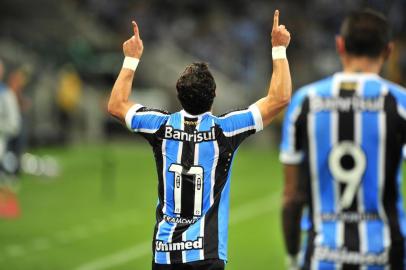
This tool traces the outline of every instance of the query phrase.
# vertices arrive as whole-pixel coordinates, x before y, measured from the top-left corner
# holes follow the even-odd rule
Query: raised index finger
[[[279,25],[279,10],[275,10],[273,24],[273,29],[277,29]]]
[[[132,21],[134,36],[138,38],[139,38],[139,31],[137,23],[134,21]]]

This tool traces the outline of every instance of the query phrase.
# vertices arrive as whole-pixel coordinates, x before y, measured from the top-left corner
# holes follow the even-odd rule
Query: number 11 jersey
[[[156,221],[153,244],[154,262],[160,264],[175,264],[210,259],[227,260],[227,249],[229,204],[230,180],[231,167],[235,151],[243,140],[263,128],[261,115],[257,106],[253,105],[247,109],[233,111],[219,117],[213,115],[209,112],[199,115],[191,115],[183,110],[172,114],[159,110],[152,109],[136,104],[128,112],[126,116],[126,124],[131,131],[139,133],[148,140],[153,149],[155,158],[158,177],[158,203],[156,211]]]

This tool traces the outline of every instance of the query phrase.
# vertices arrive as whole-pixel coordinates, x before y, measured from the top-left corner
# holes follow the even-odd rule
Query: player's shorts
[[[225,268],[225,264],[223,260],[213,259],[209,260],[206,260],[181,264],[157,264],[153,262],[152,265],[152,270],[224,270]]]

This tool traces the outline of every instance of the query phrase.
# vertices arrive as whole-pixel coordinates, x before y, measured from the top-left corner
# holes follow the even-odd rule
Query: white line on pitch
[[[115,230],[126,226],[139,224],[138,220],[133,218],[136,216],[134,210],[128,210],[112,215],[109,220],[99,219],[95,219],[89,224],[80,224],[69,229],[59,231],[47,237],[34,238],[32,241],[24,244],[10,244],[4,248],[4,255],[11,257],[19,257],[31,252],[32,251],[43,251],[51,248],[57,244],[65,244],[85,239],[97,234],[105,233],[111,230]],[[0,257],[1,261],[6,258]]]
[[[127,249],[101,258],[93,261],[89,263],[84,264],[75,269],[79,270],[86,270],[107,269],[122,264],[126,262],[140,258],[149,254],[150,253],[151,241],[146,241],[132,248]]]
[[[5,250],[6,254],[12,257],[17,257],[21,256],[25,254],[25,249],[20,245],[10,245],[5,248]]]
[[[47,249],[51,247],[51,242],[46,238],[37,238],[32,241],[32,247],[33,249],[38,251]]]
[[[145,241],[131,248],[125,249],[103,257],[94,260],[79,266],[74,270],[102,270],[114,267],[137,259],[147,255],[150,253],[151,241]],[[276,207],[280,197],[279,193],[266,196],[261,198],[239,206],[235,210],[231,208],[230,219],[230,225],[234,225],[246,220],[253,218],[269,211],[273,211]]]

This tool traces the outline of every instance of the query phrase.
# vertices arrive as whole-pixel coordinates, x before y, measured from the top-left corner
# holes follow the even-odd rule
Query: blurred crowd
[[[173,109],[177,107],[174,95],[174,84],[165,84],[159,77],[165,76],[166,70],[175,69],[186,59],[207,61],[227,82],[231,82],[243,90],[235,94],[246,105],[257,98],[265,91],[272,67],[270,37],[273,11],[277,8],[281,10],[281,23],[287,25],[293,37],[288,53],[291,63],[294,86],[297,87],[339,70],[339,62],[335,53],[334,36],[338,33],[341,20],[349,11],[362,7],[370,7],[381,11],[387,15],[392,25],[396,49],[386,68],[385,76],[399,83],[406,84],[406,3],[402,0],[385,1],[373,0],[368,1],[352,0],[339,1],[323,0],[301,1],[297,0],[283,1],[250,0],[218,1],[183,0],[179,1],[159,0],[116,1],[104,0],[64,0],[60,1],[44,0],[29,1],[17,0],[2,0],[0,4],[0,56],[5,66],[4,81],[16,94],[22,114],[25,141],[32,145],[101,139],[115,130],[115,124],[104,112],[105,101],[122,62],[121,44],[131,33],[130,20],[135,19],[139,24],[145,48],[145,70],[153,70],[152,74],[137,77],[136,87],[143,89],[157,89],[166,93],[166,109]],[[175,70],[174,77],[182,71]],[[147,90],[143,94],[155,93]]]

